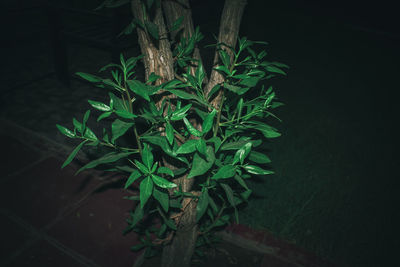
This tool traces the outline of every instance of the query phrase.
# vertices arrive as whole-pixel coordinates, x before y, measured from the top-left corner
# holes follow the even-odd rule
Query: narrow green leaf
[[[90,82],[101,82],[102,80],[101,78],[91,74],[80,72],[76,72],[76,76],[77,75],[86,80]]]
[[[266,164],[271,162],[270,158],[266,155],[262,153],[255,151],[251,151],[249,155],[249,160],[250,160],[256,163],[261,164]]]
[[[184,18],[184,16],[179,17],[177,20],[176,19],[170,29],[171,32],[178,30],[180,27]]]
[[[97,136],[94,133],[90,128],[86,127],[84,134],[84,137],[93,141],[94,140],[98,140]]]
[[[126,133],[134,124],[135,123],[127,123],[118,119],[116,119],[112,124],[111,126],[112,130],[112,136],[111,143],[114,143],[116,139],[117,139]]]
[[[220,87],[221,87],[220,84],[216,84],[210,91],[207,96],[207,99],[211,99],[214,94],[219,91]]]
[[[166,212],[168,212],[169,206],[169,198],[168,193],[166,193],[160,190],[155,187],[153,189],[153,197],[159,202],[161,206],[164,210]]]
[[[236,206],[235,203],[234,199],[234,195],[233,191],[229,185],[224,183],[220,183],[221,186],[224,190],[226,194],[228,202],[234,207]]]
[[[130,155],[134,153],[135,152],[126,152],[120,153],[112,152],[107,154],[102,157],[92,161],[88,163],[82,167],[77,171],[77,174],[86,169],[93,168],[101,164],[111,163],[123,158],[125,158]]]
[[[192,139],[188,140],[180,146],[176,152],[178,154],[184,154],[191,153],[195,151],[196,151],[196,147],[198,140],[199,139]]]
[[[228,75],[229,77],[231,74],[231,73],[227,67],[222,65],[215,67],[216,70],[221,71]]]
[[[112,109],[109,106],[101,102],[90,100],[88,100],[89,104],[94,108],[101,111],[109,111]]]
[[[74,118],[73,119],[73,124],[75,128],[79,133],[83,133],[83,125],[78,121]]]
[[[87,140],[85,140],[79,144],[71,153],[62,165],[61,169],[62,168],[63,168],[69,164],[75,157],[76,155],[85,143],[89,141]]]
[[[170,145],[172,145],[174,138],[174,131],[172,126],[168,121],[166,124],[166,136],[168,141]]]
[[[175,176],[173,171],[167,167],[163,166],[162,166],[158,168],[157,173],[160,174],[166,174],[172,176],[170,177],[174,177]]]
[[[186,117],[184,118],[183,119],[184,123],[186,127],[190,134],[195,135],[193,136],[201,137],[202,133],[198,130],[188,121]]]
[[[161,78],[158,74],[157,76],[154,72],[152,72],[149,77],[147,81],[147,84],[150,84],[154,82],[158,79]]]
[[[141,82],[137,80],[128,80],[127,82],[129,89],[137,95],[138,95],[144,98],[145,100],[150,101],[150,98],[149,98],[147,85],[146,85]]]
[[[170,119],[173,121],[180,120],[186,116],[186,112],[191,108],[192,104],[189,104],[185,106],[184,107],[174,111],[171,116]]]
[[[240,81],[239,84],[244,86],[247,87],[255,87],[260,79],[261,78],[257,77],[248,76],[248,77]]]
[[[236,173],[236,166],[230,165],[225,165],[220,168],[215,175],[213,175],[211,179],[217,180],[220,179],[224,179],[233,177]]]
[[[236,152],[234,157],[232,165],[233,164],[235,164],[240,161],[241,164],[243,164],[244,160],[249,154],[251,150],[252,144],[253,143],[249,142],[244,145]]]
[[[152,194],[153,190],[153,182],[152,180],[148,175],[140,184],[139,188],[140,192],[140,205],[142,209]]]
[[[173,154],[173,153],[166,139],[166,137],[162,136],[142,136],[141,139],[155,145],[159,146],[162,150],[168,154]]]
[[[144,217],[144,213],[142,208],[141,205],[137,205],[133,214],[133,220],[130,224],[130,228],[132,228]]]
[[[246,165],[242,167],[249,173],[259,175],[265,175],[272,174],[275,172],[268,170],[266,170],[254,165]]]
[[[234,178],[241,186],[247,190],[249,190],[249,189],[247,185],[243,179],[239,175],[235,175]]]
[[[98,122],[103,119],[108,117],[113,114],[112,113],[111,111],[109,112],[105,112],[100,115],[97,120],[97,122]]]
[[[274,66],[268,65],[270,66],[267,66],[265,67],[267,71],[275,73],[278,73],[283,75],[287,75],[286,72],[285,72],[279,68]]]
[[[133,114],[128,111],[124,110],[116,110],[115,113],[122,118],[128,119],[132,119],[137,117],[137,116]]]
[[[204,190],[200,196],[199,200],[196,207],[196,221],[198,222],[204,214],[206,212],[209,202],[208,204],[209,197],[207,188],[204,188]]]
[[[142,173],[147,174],[149,173],[150,170],[151,169],[137,160],[135,160],[135,164],[136,166]]]
[[[251,87],[242,87],[234,85],[228,84],[229,83],[224,83],[224,87],[236,94],[241,95],[247,92],[250,88]]]
[[[73,138],[77,136],[70,130],[60,125],[56,124],[56,126],[61,133],[70,138]]]
[[[214,108],[207,116],[204,120],[202,126],[202,131],[203,135],[207,134],[212,128],[213,124],[213,121],[215,116],[217,112],[216,108],[215,110]]]
[[[126,189],[135,182],[138,178],[142,176],[142,175],[138,170],[134,170],[130,175],[127,180],[124,187]]]
[[[159,176],[152,174],[151,176],[153,180],[154,183],[158,186],[162,188],[174,188],[178,186],[176,184],[169,181]]]
[[[146,167],[150,170],[153,164],[153,159],[154,159],[153,155],[151,151],[151,146],[150,148],[148,144],[145,144],[142,151],[142,161]]]

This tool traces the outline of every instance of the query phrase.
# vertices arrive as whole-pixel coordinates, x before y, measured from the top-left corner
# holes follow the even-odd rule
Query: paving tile
[[[17,215],[35,227],[40,228],[49,223],[61,213],[66,206],[75,202],[86,194],[98,184],[99,180],[92,176],[88,175],[88,172],[74,177],[75,170],[71,167],[67,167],[61,171],[60,167],[63,162],[54,158],[48,158],[18,175],[13,177],[2,184],[0,188],[0,208],[6,209]]]
[[[17,140],[9,136],[4,134],[0,134],[0,140],[2,140],[2,161],[0,167],[0,171],[2,174],[2,178],[6,178],[10,174],[21,169],[23,167],[39,159],[41,154],[29,148]]]
[[[130,251],[130,247],[137,244],[137,237],[134,233],[130,233],[124,236],[121,234],[127,225],[126,220],[129,211],[134,207],[134,202],[122,198],[128,194],[119,189],[109,189],[104,191],[96,193],[81,207],[48,230],[48,235],[58,240],[67,246],[73,248],[79,253],[94,261],[101,266],[111,266],[115,267],[124,266],[132,266],[138,254]]]
[[[91,266],[84,262],[80,262],[64,252],[53,246],[46,241],[45,240],[41,240],[33,246],[28,249],[22,253],[19,257],[12,261],[7,267],[23,267],[25,266],[34,267],[38,266],[43,267],[51,267],[55,266],[59,267],[86,266]]]
[[[7,259],[30,238],[32,237],[30,232],[17,224],[4,215],[0,214],[0,248],[1,246],[0,253],[0,264]]]

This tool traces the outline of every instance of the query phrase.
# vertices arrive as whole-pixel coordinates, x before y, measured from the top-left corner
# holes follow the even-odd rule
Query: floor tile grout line
[[[0,209],[0,214],[6,217],[24,229],[27,230],[32,237],[27,240],[24,244],[5,261],[1,262],[2,266],[6,266],[9,264],[29,248],[33,246],[37,242],[42,239],[66,255],[72,258],[78,262],[83,266],[90,267],[101,267],[90,259],[84,256],[70,248],[64,245],[55,239],[46,234],[43,230],[39,230],[21,218],[4,209]]]

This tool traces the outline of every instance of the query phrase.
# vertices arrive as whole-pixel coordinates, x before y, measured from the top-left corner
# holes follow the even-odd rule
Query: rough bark
[[[218,43],[223,43],[229,46],[234,48],[237,41],[241,20],[247,0],[226,0],[224,6],[223,11],[221,17],[219,30]],[[211,73],[209,81],[205,89],[206,96],[216,84],[220,84],[224,82],[224,77],[217,71],[214,68]],[[212,104],[216,109],[219,109],[219,105],[221,102],[223,94],[221,90],[218,95],[213,99]],[[213,65],[215,66],[218,62],[219,55],[217,50],[214,57]],[[229,49],[225,49],[232,59],[233,54]],[[224,49],[223,47],[220,48]]]
[[[162,77],[162,78],[158,80],[159,84],[173,79],[174,77],[173,62],[172,53],[169,41],[167,37],[167,32],[163,16],[161,7],[158,7],[155,13],[155,17],[153,22],[159,27],[159,33],[160,39],[158,42],[158,48],[156,45],[148,34],[144,30],[139,27],[137,29],[138,37],[141,51],[144,56],[144,61],[146,80],[152,72]],[[144,16],[140,0],[132,0],[131,7],[134,17],[139,20],[143,22],[144,20]]]

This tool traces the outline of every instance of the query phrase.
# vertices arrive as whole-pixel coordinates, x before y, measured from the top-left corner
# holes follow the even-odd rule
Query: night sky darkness
[[[281,233],[283,237],[292,238],[299,237],[297,243],[340,262],[347,262],[351,266],[387,266],[397,253],[399,245],[397,225],[399,176],[397,170],[399,166],[398,149],[399,140],[398,124],[400,37],[398,8],[390,1],[375,1],[370,3],[363,1],[263,1],[249,0],[243,19],[240,35],[253,40],[268,41],[267,51],[271,60],[286,63],[291,67],[286,77],[271,81],[276,87],[276,93],[285,106],[275,112],[284,122],[275,124],[280,130],[283,136],[270,144],[272,162],[271,166],[277,173],[268,180],[264,187],[258,183],[253,183],[257,197],[243,213],[243,222],[260,227],[273,228],[278,234],[282,229],[278,222],[268,219],[276,213],[277,217],[286,219],[291,217],[283,210],[292,203],[297,208],[316,191],[316,196],[306,215],[300,216],[289,232]],[[2,93],[11,86],[11,81],[8,72],[7,64],[15,64],[15,59],[23,61],[13,44],[32,33],[15,33],[10,25],[2,30],[4,40],[5,64],[2,64]],[[203,9],[205,14],[194,10],[194,20],[201,24],[216,23],[223,1],[192,0],[193,7]],[[15,20],[14,13],[1,19],[15,22],[19,25],[33,23],[21,17]],[[21,6],[10,4],[14,9],[33,5],[28,1],[21,1]],[[272,214],[264,214],[256,209],[264,205]],[[249,218],[253,211],[257,216],[258,222]],[[308,237],[303,233],[309,230],[314,233]],[[1,112],[13,104],[8,102]],[[20,85],[30,81],[19,80]],[[26,42],[35,41],[33,36]],[[207,36],[206,41],[213,39]]]

